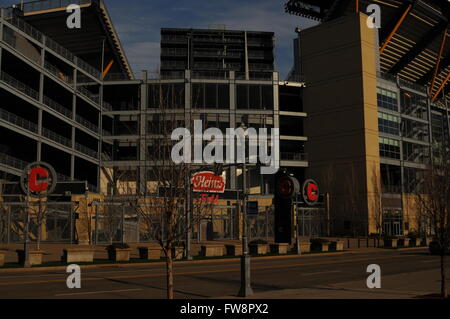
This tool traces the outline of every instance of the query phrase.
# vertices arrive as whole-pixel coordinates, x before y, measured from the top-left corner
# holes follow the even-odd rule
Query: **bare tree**
[[[424,171],[423,178],[423,182],[421,186],[416,192],[416,197],[421,216],[428,220],[432,226],[434,234],[434,239],[437,243],[439,247],[441,279],[441,294],[442,298],[447,298],[446,275],[446,255],[450,242],[450,148],[444,145],[441,145],[434,150],[434,154],[432,162],[428,169]]]
[[[335,193],[335,189],[336,175],[332,165],[328,165],[326,169],[323,170],[322,177],[322,185],[323,189],[326,194],[326,224],[327,236],[330,236],[331,232],[331,215],[333,215],[333,202]]]
[[[355,163],[352,162],[351,166],[350,173],[347,177],[347,190],[346,205],[348,210],[350,214],[349,215],[351,223],[351,230],[353,237],[359,236],[361,225],[360,204],[359,183],[359,179]]]
[[[38,197],[36,200],[29,202],[28,207],[30,215],[31,218],[35,217],[37,228],[37,250],[40,250],[40,248],[42,237],[42,226],[45,220],[48,213],[48,209],[47,198],[45,197]]]
[[[147,149],[145,163],[141,163],[141,169],[145,170],[145,177],[142,181],[129,170],[125,173],[120,175],[113,183],[114,193],[113,197],[126,202],[130,209],[134,211],[142,223],[142,230],[148,238],[153,239],[161,248],[166,258],[167,299],[174,299],[174,279],[173,262],[177,249],[181,246],[187,235],[199,222],[211,214],[213,203],[208,201],[204,201],[204,198],[191,192],[191,174],[194,168],[188,163],[176,164],[171,157],[172,149],[175,143],[171,138],[172,133],[176,128],[185,127],[192,130],[191,122],[186,123],[184,115],[184,108],[180,106],[184,100],[184,92],[175,92],[174,88],[168,88],[161,85],[158,90],[160,95],[153,94],[154,104],[159,106],[158,117],[147,122],[147,131],[143,141]],[[189,217],[186,213],[187,208],[190,212]]]
[[[375,225],[376,229],[376,233],[378,236],[378,241],[380,241],[383,233],[383,214],[382,195],[381,178],[379,172],[375,164],[373,167],[372,176],[373,199],[372,206],[373,210],[372,211],[372,219]]]

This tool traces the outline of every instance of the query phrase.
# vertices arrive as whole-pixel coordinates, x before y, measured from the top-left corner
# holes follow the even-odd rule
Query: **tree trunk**
[[[174,299],[174,288],[173,267],[173,249],[171,248],[166,250],[165,249],[166,255],[166,265],[167,293],[167,299]]]
[[[445,260],[446,256],[445,247],[443,253],[441,253],[440,265],[441,267],[441,297],[444,299],[448,298],[447,297],[446,281],[446,277]]]

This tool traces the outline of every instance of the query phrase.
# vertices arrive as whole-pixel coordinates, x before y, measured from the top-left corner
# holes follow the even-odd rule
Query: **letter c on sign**
[[[44,179],[48,179],[49,175],[48,171],[44,168],[34,168],[30,170],[29,179],[29,190],[36,193],[42,192],[46,190],[47,190],[48,186],[49,186],[48,182],[44,181],[38,181],[38,178]]]
[[[308,199],[312,202],[315,202],[318,198],[318,186],[315,184],[310,183],[307,187],[307,195]]]

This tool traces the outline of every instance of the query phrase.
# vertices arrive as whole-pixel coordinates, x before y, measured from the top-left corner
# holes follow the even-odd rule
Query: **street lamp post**
[[[246,158],[244,155],[243,168],[243,197],[242,201],[243,205],[243,228],[242,245],[242,249],[243,253],[241,257],[241,286],[237,296],[242,297],[247,297],[253,295],[253,291],[251,287],[251,276],[250,261],[250,257],[248,249],[248,242],[247,219],[247,178],[246,173],[247,171]],[[245,125],[242,124],[241,127],[247,132]],[[244,151],[246,144],[244,139]]]

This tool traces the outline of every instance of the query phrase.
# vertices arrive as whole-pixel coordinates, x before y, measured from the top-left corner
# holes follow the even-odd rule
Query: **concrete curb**
[[[320,253],[296,255],[263,256],[257,257],[253,257],[259,260],[263,260],[286,259],[304,257],[320,257],[341,255],[358,253],[358,251],[352,250],[347,251],[324,253]],[[106,264],[84,265],[79,266],[82,269],[111,268],[135,268],[144,266],[165,266],[165,261],[156,261],[158,262],[142,263],[116,264]],[[53,271],[66,270],[67,266],[51,266],[49,267],[18,268],[12,268],[0,269],[0,274],[5,273],[24,273],[48,271]],[[175,261],[175,264],[179,265],[194,264],[204,264],[220,262],[225,263],[241,261],[239,257],[234,258],[223,258],[199,260],[186,261]]]

